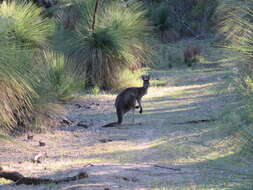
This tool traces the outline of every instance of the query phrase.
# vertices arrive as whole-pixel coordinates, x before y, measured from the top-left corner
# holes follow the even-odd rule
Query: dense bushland
[[[201,0],[185,0],[171,1],[167,0],[165,1],[155,0],[146,1],[150,11],[150,17],[155,28],[160,34],[163,41],[176,41],[184,37],[191,37],[200,38],[207,37],[213,30],[214,32],[215,20],[211,18],[213,18],[218,2],[215,0],[211,1]]]

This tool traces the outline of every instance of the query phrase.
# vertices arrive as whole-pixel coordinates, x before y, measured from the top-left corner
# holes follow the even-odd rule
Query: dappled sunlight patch
[[[203,185],[193,184],[190,182],[189,183],[183,184],[173,185],[169,184],[165,185],[157,185],[157,187],[153,187],[152,190],[226,190],[237,186],[234,184],[228,184],[224,183],[224,184]]]
[[[13,181],[2,178],[0,178],[0,185],[9,184],[11,184]]]
[[[196,85],[174,86],[172,87],[150,87],[150,88],[147,95],[146,94],[145,99],[149,99],[161,97],[168,95],[168,96],[175,95],[182,95],[188,91],[191,90],[193,90],[192,93],[196,91],[198,89],[202,88],[206,88],[214,85],[214,83],[212,82],[209,83]]]
[[[43,163],[42,169],[46,167],[49,171],[54,172],[64,170],[66,170],[66,168],[73,168],[71,167],[76,166],[85,165],[91,163],[93,164],[107,162],[108,160],[102,158],[84,159],[78,158],[74,158],[76,159],[63,159],[58,161],[50,162],[50,161]]]
[[[236,153],[233,151],[229,151],[225,153],[224,152],[220,152],[214,151],[216,152],[211,152],[206,155],[202,156],[199,158],[198,159],[199,161],[214,160],[224,158],[232,155]]]
[[[145,143],[140,144],[132,143],[134,142],[119,143],[115,143],[111,142],[113,143],[107,143],[107,146],[102,149],[96,148],[94,146],[95,150],[95,151],[91,153],[88,157],[95,158],[101,158],[106,160],[110,160],[113,163],[119,163],[134,162],[139,156],[139,154],[146,150],[150,147],[150,145]]]
[[[100,91],[100,93],[95,95],[93,94],[85,94],[80,96],[79,99],[78,99],[74,102],[79,102],[80,99],[80,101],[85,100],[100,100],[101,102],[101,97],[104,101],[109,100],[113,100],[111,99],[115,98],[115,94],[114,94],[107,92]]]
[[[180,108],[170,109],[168,110],[169,109],[165,110],[158,109],[160,110],[155,109],[149,110],[148,109],[145,111],[149,112],[145,114],[152,114],[150,115],[154,114],[157,114],[158,112],[162,112],[163,114],[166,113],[178,112],[189,111],[195,108],[197,108],[192,106],[193,107],[188,106],[190,107]]]
[[[180,159],[182,158],[177,159],[177,162],[187,164],[200,164],[209,161],[215,161],[223,159],[233,155],[236,153],[234,149],[234,147],[229,147],[227,143],[223,144],[224,145],[215,144],[210,147],[203,148],[195,151],[194,157],[192,157],[188,159]]]

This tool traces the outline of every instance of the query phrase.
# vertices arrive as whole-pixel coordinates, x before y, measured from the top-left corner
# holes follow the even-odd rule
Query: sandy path
[[[216,149],[211,145],[216,143],[216,139],[203,140],[202,136],[213,126],[213,122],[198,122],[198,120],[212,120],[224,106],[228,100],[221,96],[216,96],[212,88],[226,77],[226,73],[222,71],[194,72],[187,70],[173,73],[172,71],[154,71],[155,78],[166,81],[166,85],[161,87],[151,87],[148,95],[143,98],[144,113],[141,115],[136,112],[136,124],[131,123],[132,119],[131,113],[126,116],[124,126],[105,129],[100,126],[116,119],[113,106],[114,95],[95,96],[91,99],[84,97],[78,102],[66,105],[68,111],[67,118],[73,122],[69,125],[64,125],[44,134],[34,134],[34,139],[30,141],[25,140],[27,136],[22,136],[14,140],[14,143],[2,143],[0,149],[0,162],[2,166],[19,171],[28,176],[42,176],[54,178],[73,175],[80,171],[87,171],[90,177],[85,179],[66,184],[54,185],[27,186],[1,185],[0,190],[10,190],[19,189],[23,190],[36,189],[48,189],[52,190],[61,189],[104,190],[108,189],[113,190],[130,190],[171,189],[182,189],[180,185],[188,186],[200,184],[202,174],[197,164],[205,160],[205,156]],[[33,164],[30,159],[38,152],[47,152],[48,156],[41,164]],[[38,147],[38,141],[46,142],[46,146]],[[208,170],[209,174],[216,174],[220,171]],[[88,163],[92,162],[93,166],[84,167]],[[77,127],[78,123],[84,125]]]

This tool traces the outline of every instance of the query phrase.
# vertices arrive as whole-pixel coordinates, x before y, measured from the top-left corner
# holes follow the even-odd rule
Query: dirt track
[[[101,128],[100,126],[116,119],[113,106],[115,95],[101,95],[90,98],[85,95],[80,101],[65,105],[68,112],[66,116],[71,123],[62,125],[45,134],[34,134],[33,140],[27,141],[25,136],[19,137],[12,143],[3,143],[0,148],[0,164],[6,168],[16,170],[27,176],[43,176],[53,178],[59,178],[65,176],[71,176],[81,171],[87,171],[89,175],[88,179],[79,180],[68,184],[31,186],[0,185],[0,190],[27,190],[32,189],[36,190],[47,189],[54,190],[58,189],[103,190],[107,188],[111,190],[128,190],[183,189],[187,187],[200,187],[208,181],[207,177],[222,176],[227,172],[208,168],[208,161],[218,159],[223,156],[227,156],[229,151],[226,147],[226,143],[220,143],[222,139],[208,135],[213,129],[216,124],[215,120],[230,98],[216,95],[214,88],[227,77],[226,70],[218,69],[207,69],[203,68],[199,70],[185,70],[153,71],[154,84],[163,80],[163,86],[151,87],[148,94],[143,99],[144,114],[140,115],[136,110],[135,117],[135,124],[132,123],[132,112],[127,115],[123,126],[112,128]],[[39,164],[32,164],[31,160],[38,152],[47,152],[48,157]],[[208,185],[214,187],[224,184],[218,180],[214,182],[209,181]],[[46,142],[46,146],[38,147],[38,141]],[[90,162],[94,166],[85,166]]]

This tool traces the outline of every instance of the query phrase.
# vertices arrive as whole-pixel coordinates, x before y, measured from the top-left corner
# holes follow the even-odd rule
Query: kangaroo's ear
[[[145,81],[150,79],[150,75],[143,75],[141,76],[143,81],[144,79]]]

